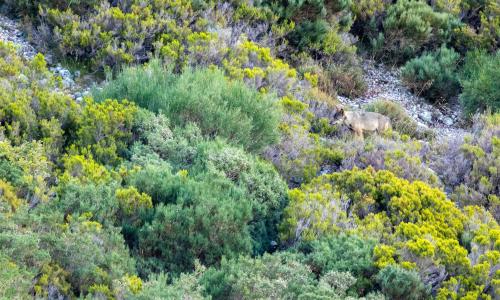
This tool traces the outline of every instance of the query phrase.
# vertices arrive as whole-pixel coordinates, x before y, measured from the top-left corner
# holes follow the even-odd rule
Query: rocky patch
[[[0,15],[0,41],[12,42],[18,48],[18,52],[20,56],[30,61],[38,52],[28,40],[24,33],[21,30],[19,22]],[[82,101],[84,96],[90,94],[90,86],[82,86],[75,82],[75,78],[79,77],[79,71],[75,71],[72,75],[71,71],[63,67],[59,63],[54,65],[51,64],[52,59],[50,54],[44,54],[49,65],[49,70],[57,76],[60,76],[63,84],[63,89],[71,94],[76,101]]]
[[[421,127],[434,129],[438,136],[463,136],[466,132],[463,119],[461,117],[461,110],[458,102],[455,98],[451,103],[431,105],[423,98],[413,94],[409,89],[404,86],[400,78],[399,70],[395,68],[390,68],[372,61],[367,60],[363,62],[364,78],[367,85],[367,91],[364,96],[352,99],[340,96],[338,98],[342,104],[348,105],[354,108],[360,108],[366,104],[382,99],[390,100],[399,103],[407,112]]]

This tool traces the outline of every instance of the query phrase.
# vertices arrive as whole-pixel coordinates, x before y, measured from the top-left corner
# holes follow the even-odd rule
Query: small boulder
[[[424,121],[428,123],[431,123],[432,121],[432,113],[428,111],[424,111],[420,113],[419,114],[419,118]]]

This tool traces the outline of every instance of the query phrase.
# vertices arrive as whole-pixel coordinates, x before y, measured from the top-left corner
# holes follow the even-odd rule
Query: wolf
[[[363,138],[363,132],[374,132],[381,133],[387,130],[392,129],[391,123],[389,118],[379,113],[372,112],[358,111],[345,111],[343,107],[336,107],[337,112],[336,115],[337,121],[333,122],[336,124],[342,123],[355,133],[356,136]]]

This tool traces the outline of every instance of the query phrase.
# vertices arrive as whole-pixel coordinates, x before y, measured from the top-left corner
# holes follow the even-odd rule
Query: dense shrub
[[[385,285],[385,291],[389,297],[396,297],[402,291],[398,288],[415,289],[416,296],[424,290],[418,280],[422,281],[424,285],[441,294],[458,296],[467,294],[486,297],[497,293],[493,290],[483,291],[484,281],[493,286],[497,285],[495,276],[491,271],[495,264],[491,262],[491,258],[499,256],[494,244],[498,242],[497,230],[499,226],[487,212],[478,207],[468,207],[462,212],[441,191],[418,181],[410,182],[398,178],[388,171],[375,171],[371,168],[363,170],[352,170],[320,176],[308,184],[290,191],[290,204],[285,210],[285,216],[282,226],[282,238],[286,240],[312,241],[339,232],[360,234],[371,237],[379,241],[373,251],[374,265],[380,269],[397,264],[406,269],[414,270],[416,273],[391,268],[378,274],[381,285]],[[400,275],[408,278],[407,285],[393,286],[400,279]],[[461,239],[466,236],[471,246],[463,245]],[[455,284],[459,284],[461,290],[454,290]],[[467,280],[468,284],[460,284],[463,280]],[[474,223],[479,226],[469,227]]]
[[[352,139],[347,140],[343,139],[336,140],[330,145],[342,153],[344,158],[337,166],[333,166],[333,170],[349,170],[355,167],[363,169],[368,167],[372,167],[376,170],[389,170],[399,177],[412,181],[419,180],[436,187],[440,186],[439,178],[436,175],[426,164],[427,160],[423,153],[425,143],[420,141],[401,139],[392,140],[377,136],[373,136],[363,141]]]
[[[331,271],[344,272],[350,272],[356,279],[356,283],[351,287],[361,294],[373,289],[371,277],[377,272],[373,262],[373,250],[375,245],[375,241],[365,240],[354,235],[350,236],[342,234],[340,235],[326,237],[313,242],[306,247],[308,251],[306,261],[311,267],[314,272],[321,275],[324,275]]]
[[[94,158],[99,162],[106,164],[116,165],[122,157],[126,155],[128,149],[132,142],[133,131],[132,131],[138,108],[134,104],[125,100],[120,103],[118,101],[107,99],[101,103],[94,103],[92,99],[87,99],[82,114],[82,119],[76,132],[77,138],[75,145],[83,150],[88,149],[92,152]]]
[[[464,139],[458,138],[452,138],[444,140],[434,145],[433,149],[428,154],[429,166],[434,169],[445,185],[447,190],[451,195],[452,199],[462,206],[469,205],[479,205],[488,209],[493,216],[500,221],[500,203],[499,196],[500,177],[498,176],[500,151],[499,140],[500,128],[500,116],[498,113],[490,116],[485,116],[478,120],[476,126],[473,136],[469,136]]]
[[[430,53],[426,53],[419,57],[408,61],[401,70],[401,75],[404,82],[416,95],[421,95],[434,102],[444,100],[448,100],[459,93],[459,85],[457,71],[459,60],[459,55],[453,49],[449,49],[443,46],[437,51]]]
[[[79,109],[74,101],[67,95],[60,91],[62,86],[57,78],[48,72],[47,64],[43,55],[37,54],[31,62],[24,62],[17,55],[14,45],[0,41],[0,77],[2,84],[0,88],[0,117],[2,121],[0,128],[3,135],[16,145],[20,145],[23,141],[42,140],[55,156],[74,134],[79,117]]]
[[[460,52],[464,53],[472,49],[480,49],[488,51],[497,51],[499,43],[500,21],[500,16],[498,13],[498,4],[493,0],[478,1],[468,0],[460,1],[460,13],[463,24],[455,30],[455,38],[454,45]],[[456,7],[455,3],[452,5]]]
[[[500,111],[500,90],[497,83],[500,82],[500,50],[494,54],[489,55],[484,52],[472,52],[467,55],[461,78],[462,90],[460,97],[461,102],[467,114],[472,114],[478,111],[484,111],[489,108],[494,112]]]
[[[260,299],[264,298],[283,299],[345,299],[348,295],[348,291],[357,279],[348,272],[327,272],[317,279],[309,267],[301,261],[301,255],[286,253],[278,253],[271,255],[265,253],[262,257],[254,258],[241,257],[231,260],[223,260],[219,269],[211,268],[201,277],[207,293],[215,299]],[[378,294],[368,294],[367,299],[384,299]]]
[[[349,11],[350,1],[348,0],[327,2],[322,0],[318,1],[270,1],[263,1],[263,4],[270,7],[282,20],[291,20],[296,24],[294,30],[289,34],[288,38],[291,44],[299,50],[304,50],[308,48],[314,48],[321,44],[327,35],[329,30],[337,30],[331,27],[331,23],[337,24],[345,28],[349,28],[351,21],[351,15]]]
[[[2,214],[2,228],[0,252],[7,254],[14,263],[27,266],[36,273],[40,272],[40,277],[36,277],[35,284],[35,292],[42,297],[49,289],[70,297],[73,292],[78,295],[84,294],[95,285],[111,285],[112,281],[134,271],[135,262],[131,259],[125,246],[121,235],[116,228],[108,227],[103,227],[100,223],[89,220],[91,214],[75,215],[68,215],[63,221],[63,215],[58,213],[50,213],[38,214],[38,212],[28,214],[27,206],[23,206],[12,218],[6,218]],[[18,226],[25,226],[24,235],[17,232]],[[71,290],[64,288],[66,279],[71,286]],[[57,271],[61,267],[64,271]],[[100,243],[94,243],[97,239]]]
[[[55,8],[63,10],[70,9],[78,14],[84,14],[93,9],[94,6],[100,2],[100,0],[78,0],[74,1],[68,0],[58,0],[54,1],[50,0],[5,0],[4,6],[8,11],[12,11],[17,13],[29,15],[33,17],[36,16],[39,10],[39,7],[46,7]]]
[[[377,280],[381,287],[383,293],[390,299],[428,299],[430,292],[421,281],[417,272],[407,270],[397,266],[388,266],[380,271],[380,272],[377,276]]]
[[[458,22],[452,15],[434,11],[425,1],[399,0],[387,9],[387,15],[383,22],[383,26],[385,34],[385,43],[384,47],[387,52],[385,58],[392,61],[401,62],[413,57],[426,47],[429,49],[433,49],[450,40],[454,28],[458,27]]]
[[[141,170],[131,172],[125,180],[140,191],[150,195],[155,206],[153,215],[145,218],[146,224],[139,222],[127,229],[131,244],[139,255],[140,271],[146,273],[150,271],[169,271],[177,273],[193,269],[195,259],[199,259],[204,265],[212,265],[219,262],[222,256],[233,257],[243,253],[261,253],[272,248],[277,239],[277,224],[281,218],[281,211],[286,202],[286,186],[272,166],[245,152],[240,148],[233,147],[219,140],[209,140],[203,137],[199,129],[191,125],[173,130],[168,127],[168,122],[164,116],[150,113],[143,121],[140,130],[142,140],[132,148],[132,163],[141,166]],[[163,227],[170,223],[171,230],[164,232]],[[185,236],[186,227],[192,233]]]
[[[279,118],[279,110],[275,99],[269,95],[261,94],[246,87],[243,83],[238,81],[230,82],[225,78],[222,72],[215,70],[186,70],[182,75],[176,75],[163,68],[157,60],[144,67],[127,68],[114,80],[110,81],[103,89],[95,93],[97,99],[113,98],[118,99],[130,99],[140,106],[155,112],[161,111],[176,126],[184,126],[191,122],[197,124],[205,136],[210,137],[220,136],[227,139],[231,142],[242,145],[247,149],[257,151],[278,140],[277,130]]]
[[[42,54],[30,61],[20,58],[11,44],[0,44],[0,298],[17,299],[208,299],[398,299],[403,298],[480,299],[499,298],[499,236],[498,115],[475,121],[472,135],[462,140],[413,140],[424,136],[399,106],[382,100],[366,108],[390,116],[396,130],[354,141],[345,127],[335,125],[335,93],[356,97],[363,93],[362,75],[354,44],[363,46],[370,42],[391,62],[401,62],[425,53],[407,64],[408,80],[417,90],[429,80],[433,82],[425,92],[436,99],[453,95],[457,57],[476,47],[485,51],[469,54],[461,80],[464,104],[471,113],[478,108],[495,110],[499,21],[496,0],[380,1],[249,1],[93,0],[2,0],[0,10],[22,17],[28,36],[53,50],[55,60],[67,59],[92,71],[112,68],[107,86],[95,92],[99,100],[72,101],[59,77],[52,75]],[[148,62],[147,66],[129,67],[115,74],[123,65]],[[448,196],[438,189],[444,185]],[[255,153],[264,153],[265,161]]]
[[[325,67],[324,74],[320,78],[319,85],[321,89],[331,94],[337,93],[343,96],[350,97],[357,97],[363,95],[367,89],[366,84],[364,81],[362,69],[355,63],[351,65],[344,63],[342,64],[332,64]]]

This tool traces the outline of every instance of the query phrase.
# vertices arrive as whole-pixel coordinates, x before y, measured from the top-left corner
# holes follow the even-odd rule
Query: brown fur
[[[335,123],[339,123],[341,122],[351,129],[357,136],[363,138],[363,132],[374,132],[381,133],[387,130],[392,129],[391,124],[389,118],[381,114],[373,112],[353,111],[346,111],[341,107],[337,107],[337,115],[341,114],[340,115],[340,119]]]

